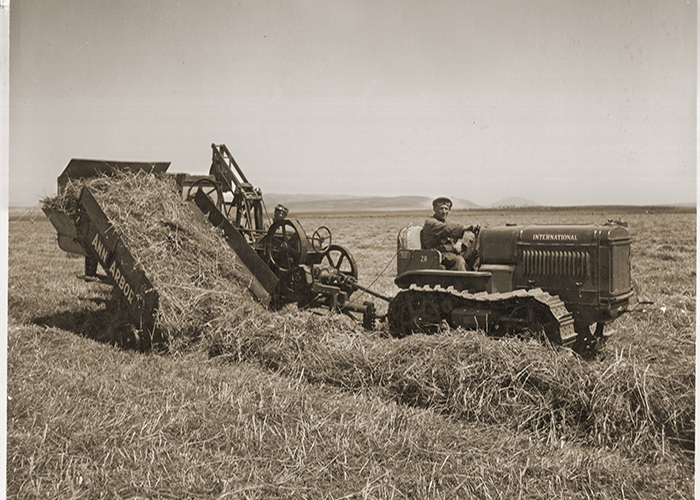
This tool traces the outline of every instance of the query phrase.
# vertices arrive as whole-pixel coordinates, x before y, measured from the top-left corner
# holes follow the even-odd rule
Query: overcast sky
[[[485,205],[508,196],[522,196],[546,205],[607,204],[661,204],[696,200],[697,12],[696,1],[676,0],[197,0],[12,0],[10,14],[10,206],[29,206],[56,192],[56,179],[71,158],[171,161],[170,172],[207,173],[211,160],[211,142],[226,144],[251,182],[267,193],[454,196]]]

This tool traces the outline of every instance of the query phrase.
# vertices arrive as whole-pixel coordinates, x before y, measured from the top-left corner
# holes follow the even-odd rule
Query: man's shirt
[[[458,253],[454,246],[457,240],[461,239],[466,229],[464,225],[438,220],[434,215],[425,220],[421,234],[421,244],[424,249],[436,249],[442,252],[447,252]]]

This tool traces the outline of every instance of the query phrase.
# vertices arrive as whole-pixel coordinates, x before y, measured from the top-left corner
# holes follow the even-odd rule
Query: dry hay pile
[[[210,352],[215,355],[223,354],[237,360],[253,360],[287,375],[338,386],[355,391],[379,391],[387,397],[406,404],[431,408],[456,418],[533,432],[546,442],[574,441],[587,445],[619,448],[653,461],[671,450],[692,450],[694,446],[694,367],[679,363],[673,374],[655,375],[646,363],[627,354],[615,356],[613,361],[586,362],[567,350],[549,348],[533,340],[489,338],[482,333],[447,329],[439,335],[414,335],[401,339],[384,338],[380,332],[366,332],[339,315],[315,316],[289,314],[285,316],[268,315],[252,318],[211,338]]]
[[[255,303],[242,281],[241,269],[237,257],[217,229],[198,221],[186,203],[178,196],[174,179],[169,176],[157,176],[141,172],[136,174],[119,174],[115,176],[103,176],[70,183],[60,196],[41,201],[44,207],[61,209],[73,218],[77,215],[79,194],[83,186],[88,186],[135,259],[145,272],[159,296],[156,325],[170,349],[178,349],[209,333],[236,323],[263,307]]]

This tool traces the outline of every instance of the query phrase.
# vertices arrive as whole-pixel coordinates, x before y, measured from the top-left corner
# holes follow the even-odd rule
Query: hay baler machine
[[[551,343],[571,347],[581,355],[592,354],[612,332],[607,326],[620,315],[635,308],[637,304],[631,273],[631,239],[625,223],[611,221],[600,225],[510,225],[481,229],[475,240],[481,266],[475,271],[451,271],[440,267],[441,256],[437,250],[421,249],[419,226],[404,227],[399,234],[397,261],[398,265],[396,283],[401,290],[389,305],[388,320],[392,333],[399,336],[433,329],[442,322],[471,329],[481,329],[496,335],[529,331],[546,335]]]
[[[212,224],[223,229],[231,246],[239,255],[247,253],[249,269],[269,281],[269,303],[275,309],[289,303],[297,303],[299,307],[324,307],[351,315],[361,314],[364,327],[372,328],[378,319],[375,306],[371,301],[359,302],[351,299],[351,295],[359,290],[388,302],[391,299],[358,284],[358,268],[350,251],[343,246],[332,243],[331,231],[323,225],[308,236],[299,221],[287,218],[276,220],[266,228],[266,210],[261,191],[251,184],[225,145],[212,144],[212,164],[208,176],[181,176],[176,178],[183,197],[194,202],[200,211],[207,216]],[[246,245],[252,249],[258,258],[253,257]],[[270,273],[276,278],[276,282],[270,279]],[[232,235],[240,234],[242,239]]]
[[[174,177],[180,194],[203,223],[207,220],[222,231],[225,239],[239,258],[239,264],[251,292],[264,304],[276,308],[295,301],[301,307],[327,307],[350,315],[361,314],[364,326],[372,327],[378,318],[372,301],[359,303],[350,296],[359,289],[384,300],[390,300],[360,285],[355,260],[346,248],[332,243],[330,229],[321,226],[309,238],[298,221],[287,219],[276,221],[266,228],[266,211],[261,191],[249,182],[225,145],[212,144],[212,164],[208,175],[168,174],[169,162],[128,162],[72,159],[58,179],[58,194],[62,194],[71,182],[93,177],[142,172]],[[158,337],[154,321],[158,300],[157,292],[109,220],[89,188],[83,187],[78,200],[77,219],[69,217],[63,209],[42,208],[58,233],[58,246],[66,252],[85,256],[85,279],[102,281],[115,286],[130,307],[135,324],[146,334],[147,346]],[[98,274],[98,264],[106,274]]]

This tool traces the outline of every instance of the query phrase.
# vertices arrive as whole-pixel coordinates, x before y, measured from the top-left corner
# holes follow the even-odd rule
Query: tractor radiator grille
[[[630,271],[630,249],[629,245],[613,246],[612,253],[612,288],[611,292],[614,294],[627,292],[631,288]]]
[[[533,250],[524,250],[523,254],[524,274],[528,276],[563,276],[579,278],[590,277],[591,273],[591,258],[589,253],[584,251],[555,251]]]

